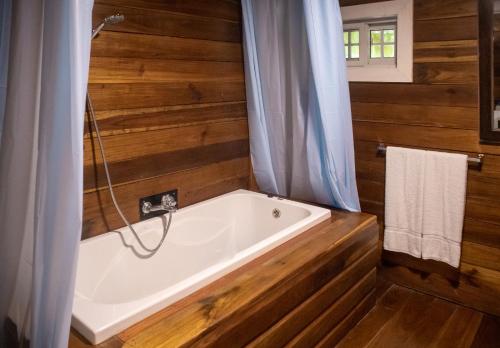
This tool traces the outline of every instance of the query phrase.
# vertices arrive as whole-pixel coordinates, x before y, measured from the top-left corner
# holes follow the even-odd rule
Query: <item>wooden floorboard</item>
[[[366,315],[336,346],[343,348],[381,347],[388,348],[394,347],[417,348],[424,348],[470,347],[479,348],[500,347],[500,317],[496,317],[400,286],[391,283],[381,277],[377,278],[377,288],[375,293],[377,297],[376,305]]]

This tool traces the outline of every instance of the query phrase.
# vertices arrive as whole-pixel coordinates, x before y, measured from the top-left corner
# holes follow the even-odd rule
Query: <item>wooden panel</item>
[[[93,100],[95,111],[134,108],[157,107],[163,106],[174,105],[207,103],[233,101],[245,101],[245,95],[244,82],[239,82],[200,81],[198,82],[180,82],[158,83],[124,83],[102,84],[89,84],[89,93]]]
[[[153,82],[212,81],[243,81],[243,67],[241,62],[194,61],[180,60],[129,58],[94,57],[91,61],[90,68],[89,83],[116,83]]]
[[[286,346],[287,348],[296,347],[301,347],[306,348],[315,346],[337,326],[345,316],[347,316],[364,297],[374,288],[376,271],[374,270],[352,287],[334,304],[325,311],[301,332],[291,341]]]
[[[444,41],[422,42],[415,42],[413,47],[414,49],[414,63],[421,63],[452,62],[474,62],[478,61],[477,52],[477,40],[457,40],[455,41]]]
[[[162,129],[184,127],[191,125],[207,124],[224,121],[237,120],[247,120],[246,102],[228,102],[226,103],[220,103],[189,105],[171,106],[152,108],[113,110],[109,110],[99,111],[95,113],[99,128],[101,137],[105,137],[111,135],[150,131]],[[85,138],[90,138],[88,121],[85,130]]]
[[[283,346],[297,334],[300,332],[322,313],[325,309],[331,306],[347,290],[353,287],[363,275],[368,274],[373,265],[376,264],[379,256],[377,250],[374,250],[357,261],[344,272],[327,284],[299,306],[290,312],[265,332],[246,346],[249,347],[279,347]],[[376,277],[373,271],[371,277]]]
[[[426,85],[390,83],[377,84],[371,83],[350,83],[351,102],[358,102],[386,103],[399,104],[430,105],[455,106],[477,107],[478,95],[477,86],[473,85],[434,85],[430,86]],[[378,85],[378,89],[373,87]]]
[[[160,35],[220,41],[241,42],[241,27],[239,22],[230,21],[214,18],[188,15],[175,12],[163,11],[159,11],[153,8],[142,9],[138,8],[120,6],[96,4],[93,11],[93,23],[98,24],[106,17],[117,12],[125,16],[126,20],[118,24],[114,24],[109,30],[123,32]]]
[[[447,63],[443,63],[440,62],[436,63],[419,63],[414,64],[414,73],[413,77],[415,83],[432,84],[473,84],[477,82],[478,78],[478,68],[477,63]]]
[[[142,197],[177,188],[181,207],[240,188],[249,188],[249,146],[242,55],[240,3],[227,0],[96,0],[93,12],[94,27],[105,17],[119,12],[126,18],[122,23],[107,26],[92,42],[89,83],[89,92],[103,140],[112,180],[119,203],[129,221],[138,222],[138,200]],[[84,144],[84,196],[83,239],[124,226],[111,203],[107,188],[101,155],[88,116]]]
[[[446,18],[451,18],[477,15],[477,4],[476,0],[442,0],[438,1],[420,0],[414,0],[414,18],[417,20],[422,20]]]
[[[432,106],[426,105],[409,105],[401,104],[379,103],[352,102],[351,104],[353,121],[374,121],[397,124],[407,124],[466,129],[478,129],[477,118],[477,109],[466,107]]]
[[[123,161],[140,157],[148,156],[186,149],[206,146],[223,143],[227,143],[240,140],[245,140],[248,144],[248,133],[247,120],[243,120],[228,122],[215,122],[207,124],[147,131],[108,136],[103,138],[103,144],[106,150],[106,157],[109,162]],[[84,156],[84,165],[89,165],[99,163],[103,163],[99,151],[92,152],[88,151]],[[89,149],[99,146],[94,138],[88,138],[84,140],[84,146]]]
[[[237,21],[241,20],[240,7],[238,2],[223,0],[96,0],[95,3],[100,4],[116,6],[123,6],[140,8],[145,9],[152,9],[204,16],[205,17],[214,17],[227,19]]]
[[[462,17],[441,19],[423,20],[416,20],[414,23],[414,42],[440,41],[465,40],[477,40],[478,36],[477,20],[477,16],[471,16],[467,17]],[[438,0],[430,0],[434,3],[438,3]]]
[[[91,51],[93,57],[106,57],[139,58],[171,59],[205,61],[242,61],[242,47],[240,42],[230,42],[180,38],[166,36],[152,35],[106,31],[102,31],[99,35],[98,39],[93,40]]]
[[[318,343],[318,348],[326,348],[333,347],[358,323],[370,310],[373,306],[375,302],[375,293],[371,292],[348,314],[331,332]]]

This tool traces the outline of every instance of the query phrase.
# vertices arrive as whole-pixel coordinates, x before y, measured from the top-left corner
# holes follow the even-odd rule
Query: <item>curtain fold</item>
[[[31,347],[66,347],[69,335],[78,249],[81,233],[83,189],[83,135],[85,103],[90,52],[92,0],[59,0],[53,1],[6,0],[10,6],[2,6],[10,10],[10,21],[3,21],[5,13],[0,14],[2,19],[0,31],[0,61],[8,60],[7,69],[0,71],[0,77],[9,76],[5,81],[6,99],[0,99],[0,128],[1,132],[0,161],[0,345],[7,342],[6,322],[11,322],[16,325],[18,335],[29,340]]]
[[[272,0],[266,1],[242,0],[243,15],[245,70],[252,164],[258,185],[263,191],[330,205],[352,211],[360,210],[355,178],[354,155],[350,102],[344,54],[342,21],[338,1],[310,0]]]

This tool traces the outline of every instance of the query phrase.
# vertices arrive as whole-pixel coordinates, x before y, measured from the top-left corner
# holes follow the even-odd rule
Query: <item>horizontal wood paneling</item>
[[[449,62],[474,62],[478,61],[477,54],[478,44],[477,40],[456,40],[452,41],[442,41],[420,42],[414,42],[413,48],[414,50],[414,63],[426,63]]]
[[[91,60],[89,79],[89,83],[132,83],[151,82],[214,81],[243,81],[243,67],[241,62],[196,61],[157,59],[100,57],[96,57]]]
[[[439,18],[428,20],[415,20],[414,25],[414,41],[417,42],[442,41],[463,40],[477,40],[478,35],[477,16],[466,16],[468,17],[444,18]],[[433,2],[437,2],[439,0],[430,0]]]
[[[192,105],[169,106],[152,108],[107,110],[95,112],[101,136],[115,135],[149,131],[162,129],[184,127],[192,125],[208,124],[213,123],[234,120],[247,120],[246,107],[246,103],[244,102],[228,102]],[[90,138],[90,129],[88,123],[85,129],[85,138]]]
[[[92,57],[99,57],[142,58],[191,60],[198,61],[211,61],[218,62],[222,61],[237,62],[242,61],[242,50],[240,42],[211,41],[207,40],[180,38],[165,36],[118,32],[104,31],[99,34],[99,40],[94,40],[92,44]]]
[[[425,63],[414,63],[414,82],[424,84],[473,84],[477,82],[478,76],[478,67],[477,63],[473,63],[455,62],[451,63],[445,62],[429,62]]]
[[[180,105],[223,102],[243,101],[246,99],[245,95],[244,82],[196,81],[198,82],[137,83],[89,84],[89,92],[92,98],[95,110],[114,110],[119,109],[157,107],[173,105]]]
[[[480,144],[478,132],[479,118],[478,102],[477,0],[414,0],[414,82],[405,84],[371,83],[350,83],[352,104],[358,189],[363,210],[377,215],[382,223],[384,216],[385,158],[375,156],[378,142],[390,145],[462,153],[475,156],[479,153],[485,153],[484,164],[480,172],[470,168],[468,172],[467,196],[463,234],[462,261],[458,273],[445,264],[420,260],[401,254],[396,257],[388,252],[383,254],[386,263],[382,270],[394,282],[447,298],[460,303],[499,315],[500,281],[499,258],[500,250],[500,147]]]
[[[242,120],[220,122],[182,127],[121,134],[102,138],[106,151],[106,157],[109,162],[117,162],[142,157],[146,154],[153,155],[222,143],[227,143],[242,140],[248,141],[248,133],[247,120]],[[102,162],[99,151],[87,151],[84,156],[84,165],[88,166],[93,164]],[[95,139],[88,138],[84,140],[84,145],[90,149],[93,147],[99,148]]]
[[[236,21],[241,21],[241,12],[238,2],[225,0],[96,0],[95,3],[100,4],[116,6],[124,6],[145,9],[151,9],[181,13],[195,15],[220,18]]]
[[[106,16],[122,13],[126,19],[121,23],[107,26],[92,42],[89,82],[89,92],[101,134],[117,199],[128,220],[133,223],[139,220],[138,201],[142,197],[177,188],[181,207],[234,190],[249,187],[249,146],[242,56],[240,3],[223,0],[96,0],[93,13],[94,27]],[[84,147],[84,194],[83,239],[124,226],[110,199],[101,156],[90,119],[87,114]]]
[[[391,83],[375,84],[380,88],[374,88],[375,83],[354,83],[350,84],[351,101],[356,102],[388,103],[397,104],[454,106],[476,107],[478,99],[477,85],[437,85],[407,84]]]
[[[464,107],[434,106],[430,105],[416,105],[400,104],[352,102],[351,105],[353,121],[374,121],[393,124],[416,125],[453,128],[466,129],[478,129],[477,116],[477,112],[476,108]]]
[[[123,32],[179,37],[220,41],[241,42],[241,24],[237,21],[230,21],[216,18],[188,15],[180,12],[168,11],[159,11],[154,8],[139,8],[123,6],[96,4],[93,11],[93,22],[98,23],[111,14],[119,13],[125,16],[126,20],[109,28],[109,30]]]
[[[414,18],[417,20],[424,20],[435,19],[452,18],[477,15],[477,4],[476,0],[442,0],[438,1],[420,0],[414,0]]]

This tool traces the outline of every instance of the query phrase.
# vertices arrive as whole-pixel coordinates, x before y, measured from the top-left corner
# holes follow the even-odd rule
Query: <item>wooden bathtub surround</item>
[[[362,210],[377,215],[382,225],[384,216],[385,159],[376,156],[377,146],[381,142],[388,145],[463,153],[473,157],[480,153],[485,153],[484,165],[481,171],[469,169],[461,262],[458,274],[453,274],[453,270],[403,255],[383,254],[384,266],[381,270],[394,282],[461,303],[494,314],[500,315],[500,146],[482,145],[479,141],[479,128],[478,6],[478,0],[414,0],[414,83],[372,83],[354,82],[350,84],[358,191],[360,195]],[[341,5],[345,6],[376,1],[372,0],[340,0]]]
[[[102,135],[116,196],[125,214],[132,223],[139,221],[138,200],[142,197],[173,189],[179,189],[179,202],[182,207],[241,188],[249,188],[249,148],[241,37],[241,11],[239,2],[228,0],[207,0],[159,1],[137,0],[96,0],[93,13],[94,27],[105,17],[118,12],[126,17],[122,23],[107,26],[92,42],[89,78],[89,91]],[[87,238],[124,226],[111,203],[104,175],[103,166],[95,136],[87,126],[84,144],[84,195],[83,238]]]
[[[329,347],[338,342],[375,303],[376,265],[380,256],[377,249],[378,229],[375,216],[362,213],[349,213],[333,211],[331,219],[318,225],[186,298],[168,307],[106,341],[99,347],[249,347],[310,347],[314,345]],[[70,347],[81,347],[90,346],[73,330],[70,339]]]

